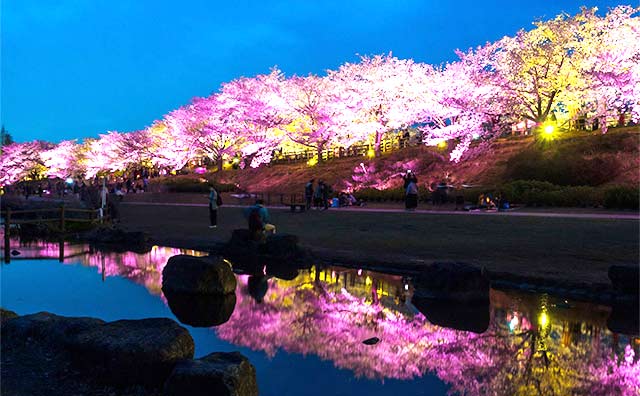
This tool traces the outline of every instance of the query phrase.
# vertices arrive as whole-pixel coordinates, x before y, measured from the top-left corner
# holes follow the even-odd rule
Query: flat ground
[[[507,273],[524,277],[541,278],[574,284],[599,285],[608,283],[607,270],[610,265],[619,263],[638,265],[639,249],[639,220],[632,219],[576,218],[490,215],[387,212],[366,212],[331,210],[324,212],[291,213],[287,210],[272,209],[272,223],[277,224],[278,232],[298,235],[301,243],[323,259],[353,265],[412,268],[438,260],[456,260],[483,266],[493,272]],[[247,227],[241,208],[228,206],[220,208],[218,229],[208,229],[208,215],[206,206],[147,204],[140,202],[129,204],[125,202],[120,207],[122,225],[131,230],[146,231],[157,244],[204,249],[229,239],[233,229]]]

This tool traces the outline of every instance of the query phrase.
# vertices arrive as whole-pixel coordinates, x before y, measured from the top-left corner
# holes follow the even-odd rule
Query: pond
[[[181,321],[194,338],[197,358],[215,351],[239,351],[250,359],[256,370],[261,395],[351,395],[540,394],[637,395],[640,390],[640,338],[612,332],[606,325],[612,308],[539,295],[491,289],[489,307],[444,307],[450,311],[444,317],[441,309],[414,302],[411,277],[349,268],[314,265],[307,269],[273,274],[267,267],[254,274],[239,274],[235,300],[214,312],[204,307],[167,300],[161,290],[162,270],[169,257],[178,254],[202,254],[193,251],[155,246],[147,253],[115,253],[98,251],[84,245],[64,245],[64,263],[59,262],[59,245],[41,242],[19,245],[13,242],[20,254],[0,267],[1,305],[20,314],[46,311],[67,316],[90,316],[108,320],[166,317]],[[374,337],[378,343],[362,343]]]

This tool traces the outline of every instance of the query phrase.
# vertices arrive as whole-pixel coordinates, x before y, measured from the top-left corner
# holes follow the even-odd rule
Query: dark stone
[[[12,342],[25,342],[33,337],[43,342],[50,342],[55,344],[66,343],[73,339],[79,333],[101,327],[105,322],[99,319],[83,317],[66,317],[60,316],[46,312],[41,312],[35,314],[20,316],[10,320],[3,324],[2,341],[9,340]]]
[[[170,258],[163,270],[163,283],[162,288],[165,293],[169,292],[197,294],[216,294],[220,295],[234,292],[236,287],[236,279],[230,267],[222,258],[213,256],[205,257],[197,257],[186,255],[178,255]]]
[[[279,257],[297,257],[300,253],[298,246],[298,237],[294,235],[284,234],[277,234],[268,236],[262,250],[264,254]]]
[[[284,280],[293,280],[297,278],[299,274],[299,266],[294,264],[289,264],[286,262],[276,262],[271,264],[267,266],[266,271],[268,275]]]
[[[163,396],[207,396],[211,395],[222,396],[258,396],[258,389],[255,368],[246,358],[238,352],[230,353],[213,353],[200,359],[180,362],[175,368],[165,384]]]
[[[285,262],[297,265],[304,262],[309,253],[302,249],[298,246],[298,238],[294,235],[282,234],[268,235],[264,241],[256,241],[252,240],[249,230],[243,229],[239,229],[232,232],[232,237],[222,250],[224,256],[228,258],[235,263],[244,263],[246,267],[270,265]]]
[[[247,285],[249,294],[255,301],[259,303],[263,302],[265,296],[268,289],[268,280],[266,276],[262,275],[251,275],[248,279]]]
[[[638,313],[640,308],[639,305],[638,300],[635,301],[621,302],[614,303],[611,313],[607,321],[607,325],[608,329],[615,333],[625,334],[632,337],[636,337],[640,336],[640,326]]]
[[[610,280],[611,280],[614,290],[619,294],[636,295],[636,300],[638,299],[640,284],[640,266],[633,266],[613,265],[609,267],[608,274]]]
[[[18,316],[15,312],[1,308],[0,309],[0,325],[4,324],[5,322],[14,318],[18,317]]]
[[[363,344],[368,345],[374,345],[376,344],[381,340],[377,337],[373,337],[368,339],[367,339],[363,341]]]
[[[422,298],[414,296],[412,300],[413,305],[426,317],[429,322],[438,326],[459,330],[477,333],[483,333],[488,329],[490,318],[489,299],[484,303],[480,302],[470,303],[462,303],[432,299]]]
[[[488,276],[485,271],[468,264],[453,262],[444,262],[442,263],[435,263],[424,269],[417,279],[415,285],[416,289],[415,293],[418,297],[449,301],[468,302],[486,302],[489,298],[490,281]]]
[[[17,256],[21,254],[22,253],[18,251],[14,249],[14,250],[11,251],[11,255],[13,256]]]
[[[234,310],[236,302],[236,297],[235,293],[231,293],[223,295],[190,294],[167,291],[164,294],[167,299],[168,304],[172,312],[181,323],[195,327],[208,327],[220,325],[228,321]]]
[[[82,239],[94,244],[107,247],[113,251],[133,251],[139,253],[144,253],[150,251],[149,237],[145,232],[128,231],[115,227],[99,227],[85,234]]]
[[[119,385],[136,384],[145,384],[156,385],[168,377],[178,361],[192,358],[194,353],[194,343],[188,331],[171,319],[163,318],[137,320],[120,320],[78,333],[69,344],[74,360],[80,369],[86,369],[90,375],[94,376],[102,382]]]

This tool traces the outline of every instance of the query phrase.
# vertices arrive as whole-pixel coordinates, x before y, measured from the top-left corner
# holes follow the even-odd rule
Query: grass
[[[490,270],[522,275],[590,283],[607,283],[606,271],[611,264],[622,263],[637,265],[639,253],[638,236],[638,220],[609,220],[526,217],[443,215],[438,214],[341,212],[337,211],[297,213],[273,209],[272,219],[279,232],[298,235],[302,244],[323,252],[333,252],[335,257],[349,257],[352,264],[373,262],[380,263],[388,262],[400,267],[421,262],[429,263],[435,260],[457,260],[485,266]],[[166,244],[192,246],[227,240],[233,229],[247,227],[240,208],[223,207],[219,213],[219,227],[213,230],[208,229],[208,215],[206,207],[186,207],[121,205],[122,223],[128,228],[147,232],[156,240]]]

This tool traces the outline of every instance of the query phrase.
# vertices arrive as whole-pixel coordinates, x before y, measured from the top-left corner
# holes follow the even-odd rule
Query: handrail
[[[86,209],[66,208],[64,205],[58,208],[37,209],[12,211],[11,209],[4,210],[4,263],[10,263],[10,232],[11,224],[31,224],[53,222],[59,222],[61,232],[65,233],[65,224],[67,221],[74,222],[93,222],[97,220],[103,221],[109,218],[108,216],[96,217],[94,218],[93,214],[99,215],[101,209]],[[31,219],[12,219],[12,215],[19,214],[26,214],[43,213],[45,212],[58,212],[57,216],[47,218]],[[78,218],[65,216],[65,212],[86,213],[92,214],[87,218]]]

